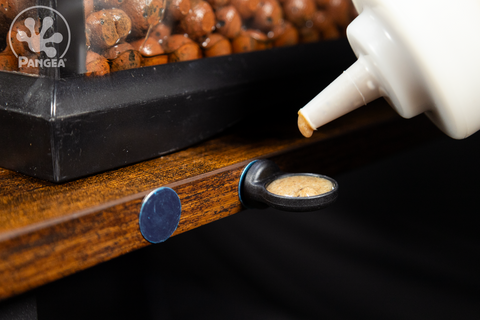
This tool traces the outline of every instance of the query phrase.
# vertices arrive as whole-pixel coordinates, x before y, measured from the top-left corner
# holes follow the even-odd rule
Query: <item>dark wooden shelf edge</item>
[[[138,216],[143,198],[150,192],[142,192],[113,202],[25,229],[19,233],[3,234],[0,243],[0,299],[4,299],[24,292],[111,259],[149,245],[139,231]],[[283,151],[265,155],[261,158],[271,158],[287,171],[312,171],[332,175],[352,168],[385,155],[438,136],[438,132],[425,125],[425,119],[414,119],[409,122],[395,118],[377,125],[364,128],[353,134],[343,135],[306,146],[292,152]],[[238,183],[241,172],[252,159],[191,178],[164,185],[175,190],[182,201],[182,217],[174,236],[236,213],[243,210],[238,198]]]
[[[48,226],[37,227],[0,242],[0,299],[5,299],[68,275],[143,247],[150,244],[141,236],[138,224],[138,216],[144,195],[139,194],[131,199],[102,209],[91,210],[62,221],[50,222]],[[242,209],[237,191],[239,177],[247,161],[195,179],[189,179],[167,185],[178,193],[182,203],[182,216],[175,235],[179,234],[238,212]]]

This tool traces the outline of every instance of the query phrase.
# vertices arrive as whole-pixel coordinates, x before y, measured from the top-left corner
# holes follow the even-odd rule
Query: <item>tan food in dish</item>
[[[298,175],[279,179],[274,181],[267,186],[267,191],[277,195],[295,197],[309,197],[318,195],[326,193],[333,190],[333,186],[332,182],[326,179],[313,176]]]

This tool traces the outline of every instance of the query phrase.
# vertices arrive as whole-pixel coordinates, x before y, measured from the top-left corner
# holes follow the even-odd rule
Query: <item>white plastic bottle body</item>
[[[359,15],[347,28],[347,36],[353,50],[359,59],[356,63],[307,105],[299,111],[312,128],[316,128],[380,96],[384,96],[401,116],[410,118],[424,112],[442,130],[448,135],[456,139],[462,139],[480,130],[480,35],[480,0],[463,0],[456,2],[444,0],[353,0]],[[336,112],[324,112],[334,105],[335,101]],[[365,69],[364,74],[360,71],[361,66]],[[369,99],[359,99],[359,95]]]

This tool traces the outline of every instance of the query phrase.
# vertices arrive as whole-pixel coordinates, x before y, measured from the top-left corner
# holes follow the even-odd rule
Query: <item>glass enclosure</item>
[[[134,0],[73,0],[52,2],[36,0],[0,0],[0,71],[17,72],[32,75],[60,75],[83,74],[90,76],[100,76],[117,71],[196,59],[254,51],[338,38],[344,36],[346,27],[357,13],[349,0]]]

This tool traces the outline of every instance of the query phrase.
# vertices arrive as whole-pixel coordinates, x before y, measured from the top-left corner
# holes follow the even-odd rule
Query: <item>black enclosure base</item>
[[[292,120],[296,119],[295,112],[351,64],[356,60],[346,39],[301,45],[263,51],[190,61],[124,71],[97,78],[75,76],[57,79],[46,77],[32,77],[20,74],[0,72],[0,167],[54,182],[63,182],[149,159],[187,147],[213,136],[247,116],[255,115],[268,117],[268,113],[292,112]]]

